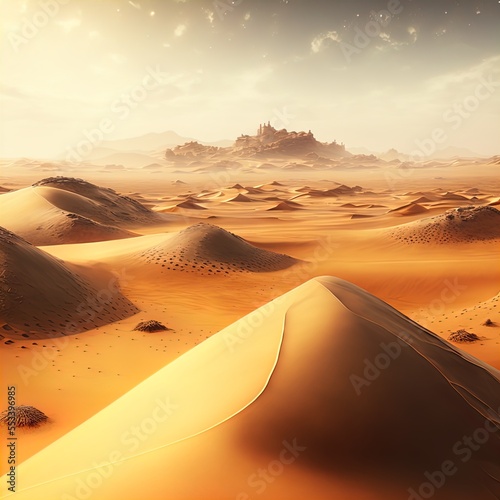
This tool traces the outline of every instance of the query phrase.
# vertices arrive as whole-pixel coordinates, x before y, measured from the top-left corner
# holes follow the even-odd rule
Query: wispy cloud
[[[204,10],[204,11],[206,18],[209,22],[212,26],[213,25],[215,17],[215,15],[213,11],[208,9]]]
[[[428,91],[433,92],[448,90],[452,88],[460,88],[465,90],[471,84],[476,84],[479,79],[483,77],[489,77],[493,79],[497,85],[500,80],[500,55],[496,55],[485,59],[480,63],[469,68],[451,72],[434,77],[430,79],[426,82],[426,87]]]
[[[411,26],[410,25],[407,29],[407,31],[409,34],[411,39],[411,43],[415,43],[417,41],[418,37],[418,33],[415,27]]]
[[[411,26],[407,27],[408,38],[401,40],[395,39],[392,35],[387,32],[381,31],[377,38],[384,43],[379,43],[375,47],[379,50],[389,50],[391,49],[398,50],[406,46],[412,45],[417,42],[418,37],[418,33],[415,27]]]
[[[318,35],[311,41],[311,50],[315,53],[320,52],[324,47],[326,41],[330,40],[334,42],[340,43],[341,41],[340,35],[335,31],[330,31]]]

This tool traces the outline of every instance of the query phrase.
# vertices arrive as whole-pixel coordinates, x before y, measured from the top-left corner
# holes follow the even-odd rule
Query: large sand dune
[[[99,280],[92,282],[68,267],[61,261],[38,249],[9,231],[0,227],[0,330],[4,336],[15,338],[21,335],[28,337],[35,337],[39,334],[46,336],[57,336],[91,329],[134,314],[139,310],[119,292],[117,279],[105,273]]]
[[[324,277],[311,280],[231,325],[164,368],[80,426],[18,467],[19,486],[14,498],[21,500],[48,498],[70,499],[91,496],[96,499],[120,498],[124,500],[177,498],[248,499],[256,496],[267,499],[387,499],[428,498],[429,490],[435,499],[488,500],[500,495],[500,415],[500,372],[462,352],[360,288],[337,278]]]
[[[65,177],[55,177],[41,180],[34,184],[33,187],[39,187],[38,193],[58,208],[70,212],[75,212],[104,224],[130,222],[134,223],[141,222],[145,223],[157,218],[156,214],[134,199],[117,193],[113,189],[100,187],[80,179]]]
[[[193,272],[200,274],[227,274],[232,271],[263,272],[270,272],[287,268],[299,262],[292,257],[258,248],[242,238],[219,227],[204,223],[200,223],[189,227],[169,237],[163,241],[138,252],[136,259],[160,266],[166,270]]]
[[[468,206],[449,210],[442,214],[412,222],[398,227],[390,231],[390,235],[395,239],[405,243],[416,244],[442,244],[465,243],[494,240],[500,238],[500,211],[490,206]]]
[[[68,177],[56,177],[42,180],[29,187],[7,193],[0,198],[0,224],[32,243],[38,245],[100,241],[125,238],[136,236],[127,227],[145,224],[158,223],[163,220],[161,215],[150,210],[132,198],[120,195],[110,189],[99,187],[82,180]]]

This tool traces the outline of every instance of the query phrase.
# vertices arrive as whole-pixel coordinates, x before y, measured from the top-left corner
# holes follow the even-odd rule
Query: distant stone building
[[[202,145],[194,141],[167,150],[165,154],[166,159],[176,161],[180,159],[213,158],[219,154],[242,156],[247,155],[253,156],[258,154],[263,155],[272,154],[295,155],[304,155],[313,153],[319,156],[334,157],[345,155],[345,148],[343,144],[339,144],[334,141],[330,143],[322,143],[316,140],[311,130],[305,132],[287,131],[285,128],[278,130],[269,122],[259,124],[256,135],[242,134],[237,138],[232,147],[222,148]]]
[[[270,134],[274,134],[276,131],[276,129],[270,125],[270,121],[269,120],[267,124],[259,124],[259,128],[257,132],[257,137],[259,137]]]
[[[287,153],[305,153],[313,151],[338,154],[342,155],[345,151],[344,145],[339,145],[334,141],[329,144],[324,144],[317,141],[310,130],[307,133],[303,131],[299,132],[291,131],[284,129],[277,130],[269,121],[266,123],[259,124],[256,135],[253,136],[245,134],[238,137],[234,144],[236,150],[244,150],[257,152],[272,151]]]

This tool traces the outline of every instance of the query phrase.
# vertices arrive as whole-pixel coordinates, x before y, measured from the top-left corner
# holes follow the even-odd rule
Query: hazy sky
[[[253,133],[260,122],[270,120],[276,127],[294,130],[312,130],[320,140],[333,140],[382,152],[392,147],[406,152],[451,146],[465,147],[484,154],[500,153],[500,0],[233,0],[0,0],[2,31],[0,70],[1,128],[0,156],[49,156],[62,153],[88,135],[96,141],[170,130],[202,140],[233,139],[241,133]]]

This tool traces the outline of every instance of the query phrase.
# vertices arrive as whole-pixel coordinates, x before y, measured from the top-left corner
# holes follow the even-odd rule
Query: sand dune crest
[[[416,243],[421,244],[428,243],[445,244],[495,240],[500,238],[500,211],[491,206],[469,206],[448,210],[442,214],[433,217],[429,217],[400,226],[390,231],[391,236],[395,239],[405,243]]]
[[[453,458],[458,471],[443,483],[436,498],[489,500],[492,493],[499,494],[500,469],[493,464],[500,451],[500,441],[493,435],[471,454],[465,466],[453,451],[460,436],[468,436],[476,429],[494,429],[500,425],[500,375],[497,370],[462,352],[355,285],[329,276],[313,279],[258,310],[266,318],[256,323],[255,314],[244,317],[150,377],[104,410],[20,466],[18,472],[28,478],[16,496],[21,500],[32,498],[55,498],[72,492],[97,466],[115,450],[121,451],[104,487],[93,490],[94,499],[106,499],[119,491],[124,499],[130,500],[139,486],[147,498],[160,499],[173,492],[178,499],[196,498],[196,491],[210,491],[213,498],[233,498],[249,487],[248,474],[280,456],[284,441],[294,445],[300,457],[263,498],[304,499],[307,492],[314,491],[314,499],[326,500],[342,491],[343,498],[358,498],[360,483],[354,478],[362,473],[365,498],[407,499],[409,487],[419,488],[431,463],[439,465],[446,457]],[[124,446],[122,436],[138,422],[143,422],[158,406],[169,410],[167,418],[156,423],[154,435],[131,448]],[[195,483],[192,479],[191,463],[211,463],[210,471],[201,470]],[[99,436],[90,447],[80,446],[91,436]],[[48,461],[53,465],[49,474],[39,465]],[[80,449],[78,454],[63,456],[66,449]],[[243,340],[238,333],[254,323]],[[365,376],[368,360],[373,366],[370,377]],[[207,400],[212,403],[203,413],[198,410]],[[168,467],[169,474],[158,475],[157,469]]]
[[[205,223],[199,223],[171,236],[161,243],[154,245],[138,254],[138,258],[148,263],[160,266],[166,270],[193,272],[203,275],[228,274],[235,271],[240,272],[269,272],[287,268],[297,263],[296,259],[287,255],[279,254],[256,247],[242,238],[219,227]]]

